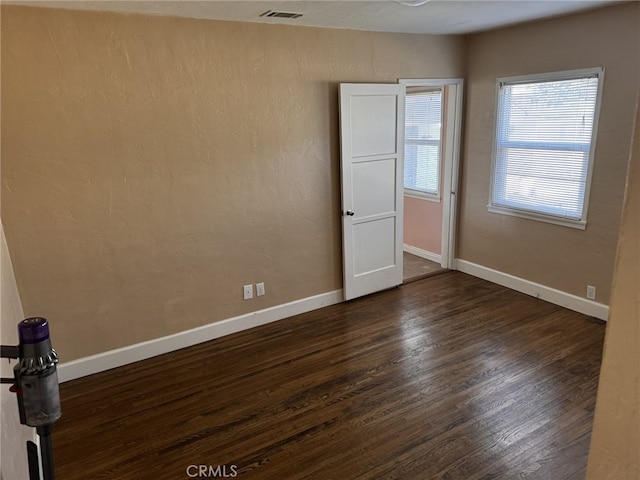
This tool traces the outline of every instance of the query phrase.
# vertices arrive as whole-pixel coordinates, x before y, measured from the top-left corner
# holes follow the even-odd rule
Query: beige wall
[[[597,301],[608,305],[614,264],[637,88],[640,81],[640,3],[632,3],[470,36],[469,41],[466,101],[466,124],[461,181],[461,207],[459,217],[458,257],[463,259],[563,291],[584,297],[587,284],[597,286]],[[487,212],[495,115],[495,83],[497,77],[592,67],[605,67],[605,79],[588,216],[588,225],[585,231]]]
[[[463,74],[464,38],[392,34],[157,17],[65,11],[2,6],[2,216],[26,315],[47,315],[63,362],[174,333],[248,312],[342,288],[337,91],[339,82],[396,82],[398,78],[458,77]],[[267,297],[243,302],[241,285],[265,281]]]
[[[611,315],[607,328],[589,460],[587,475],[587,480],[634,480],[640,478],[640,104],[636,116],[634,141],[629,168],[629,175],[612,292]]]
[[[28,477],[27,455],[25,445],[27,440],[36,441],[35,429],[20,424],[16,396],[9,391],[9,385],[2,385],[0,392],[0,460],[0,479],[7,480],[22,480]],[[4,231],[0,221],[0,342],[4,345],[14,345],[18,344],[17,325],[24,317],[12,267],[12,263],[5,239]],[[3,359],[1,363],[0,373],[2,377],[12,378],[15,361],[10,362]]]

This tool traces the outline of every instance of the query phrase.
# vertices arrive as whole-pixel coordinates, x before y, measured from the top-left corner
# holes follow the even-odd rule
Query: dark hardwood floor
[[[90,479],[190,479],[202,464],[209,475],[268,480],[310,479],[532,479],[551,480],[584,478],[605,328],[602,323],[548,303],[457,272],[449,272],[371,296],[330,307],[61,385],[63,416],[54,428],[54,451],[58,480]]]

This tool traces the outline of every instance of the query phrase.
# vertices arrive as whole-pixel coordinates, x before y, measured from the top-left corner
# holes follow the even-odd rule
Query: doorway
[[[456,196],[458,181],[459,150],[462,113],[462,79],[404,79],[399,81],[406,89],[405,124],[405,154],[403,240],[403,284],[444,272],[453,266],[455,251],[455,223],[457,207]]]

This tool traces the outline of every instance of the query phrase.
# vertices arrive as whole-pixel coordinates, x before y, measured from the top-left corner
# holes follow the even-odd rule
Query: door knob
[[[344,213],[348,216],[354,216],[355,214],[355,212],[351,210],[348,210]]]

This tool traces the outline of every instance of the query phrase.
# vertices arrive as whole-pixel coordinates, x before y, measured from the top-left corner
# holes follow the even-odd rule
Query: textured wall
[[[632,2],[621,5],[471,36],[469,40],[466,101],[466,110],[459,223],[458,257],[485,266],[566,292],[584,297],[587,284],[597,286],[597,301],[608,304],[614,264],[637,89],[640,79],[640,3]],[[605,79],[586,231],[488,212],[489,191],[495,116],[496,77],[576,69],[604,65]]]
[[[634,480],[640,478],[640,103],[636,117],[634,141],[629,168],[629,175],[613,285],[610,319],[608,323],[603,357],[587,475],[587,480]]]
[[[340,204],[337,94],[339,82],[396,82],[398,78],[458,77],[463,74],[464,42],[463,38],[391,34],[227,22],[2,6],[2,216],[26,315],[40,314],[49,317],[63,362],[170,334],[230,317],[341,288]],[[243,302],[242,284],[266,281],[267,296]]]

